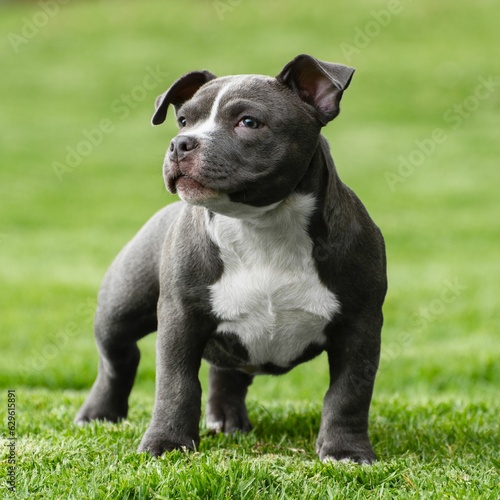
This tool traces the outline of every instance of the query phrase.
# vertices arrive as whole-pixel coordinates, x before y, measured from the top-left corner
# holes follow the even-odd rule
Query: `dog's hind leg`
[[[233,433],[237,431],[244,432],[249,432],[252,428],[247,412],[245,401],[248,387],[252,382],[253,376],[247,374],[236,370],[227,370],[216,368],[213,364],[210,368],[209,379],[210,386],[206,412],[206,421],[208,429],[212,432],[223,432],[227,434]]]

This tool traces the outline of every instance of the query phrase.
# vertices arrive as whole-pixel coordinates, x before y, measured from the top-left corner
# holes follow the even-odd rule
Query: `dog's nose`
[[[176,161],[180,161],[189,154],[189,152],[197,148],[198,146],[198,142],[196,138],[191,136],[181,135],[176,137],[171,141],[169,149],[169,159]]]

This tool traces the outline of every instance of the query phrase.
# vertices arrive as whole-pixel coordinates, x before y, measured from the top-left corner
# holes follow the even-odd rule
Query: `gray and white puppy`
[[[379,358],[383,303],[387,287],[384,242],[380,232],[355,194],[341,182],[320,129],[337,116],[342,93],[349,85],[354,69],[320,61],[302,54],[287,64],[276,78],[257,75],[216,77],[208,71],[192,72],[177,80],[157,101],[152,124],[164,123],[169,105],[174,105],[180,130],[169,146],[162,169],[166,186],[183,200],[159,210],[121,251],[106,274],[100,290],[95,321],[95,334],[100,356],[98,376],[87,399],[75,419],[79,424],[98,419],[117,421],[127,416],[128,402],[140,357],[137,341],[151,332],[158,331],[156,397],[153,417],[138,449],[156,456],[173,449],[192,448],[198,445],[201,408],[201,390],[198,375],[202,357],[210,363],[210,385],[206,417],[209,430],[228,433],[251,430],[244,399],[255,374],[281,374],[326,350],[330,368],[330,386],[325,396],[317,447],[320,460],[350,460],[369,464],[376,458],[368,437],[368,415]]]

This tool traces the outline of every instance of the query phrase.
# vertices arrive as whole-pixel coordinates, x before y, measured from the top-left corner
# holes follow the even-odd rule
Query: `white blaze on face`
[[[241,77],[236,77],[238,81],[231,79],[225,84],[221,88],[215,98],[208,118],[197,124],[193,128],[189,128],[183,135],[205,138],[216,129],[216,117],[220,106],[220,102],[231,86],[236,85]]]
[[[272,78],[261,75],[237,75],[228,78],[227,82],[224,83],[217,94],[213,102],[208,118],[197,124],[192,128],[188,128],[185,132],[181,132],[182,135],[192,136],[196,137],[205,138],[209,137],[212,132],[216,130],[217,125],[215,120],[220,109],[220,105],[223,98],[226,95],[236,87],[241,86],[246,81],[250,82],[252,80],[272,80]]]

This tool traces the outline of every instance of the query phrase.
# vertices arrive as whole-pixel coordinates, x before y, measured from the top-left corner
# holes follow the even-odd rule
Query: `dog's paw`
[[[237,432],[250,432],[252,428],[245,405],[235,405],[228,403],[219,403],[209,402],[206,411],[206,426],[211,433],[220,433],[231,434]]]
[[[150,454],[154,457],[158,457],[167,452],[176,450],[187,451],[191,451],[195,449],[198,442],[198,438],[194,439],[184,438],[186,439],[173,438],[162,433],[146,432],[142,439],[137,451],[140,453],[145,452]]]
[[[95,420],[99,420],[113,422],[118,422],[127,418],[128,410],[128,404],[118,405],[109,404],[109,401],[97,401],[89,397],[85,403],[82,406],[75,417],[74,423],[80,426],[82,426]]]
[[[316,447],[316,451],[321,461],[326,462],[330,461],[341,462],[354,462],[361,465],[370,465],[376,460],[376,456],[374,452],[367,436],[351,435],[339,435],[332,439],[328,439],[318,438]]]

